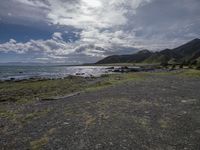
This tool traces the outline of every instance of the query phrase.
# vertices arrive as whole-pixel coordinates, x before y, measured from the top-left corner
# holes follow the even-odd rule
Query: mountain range
[[[173,63],[179,64],[185,62],[190,63],[200,61],[200,39],[195,39],[183,45],[173,49],[166,49],[158,52],[154,52],[147,50],[143,50],[138,52],[134,54],[128,55],[115,55],[109,56],[97,62],[96,64],[103,64],[122,63],[164,63],[175,64]]]

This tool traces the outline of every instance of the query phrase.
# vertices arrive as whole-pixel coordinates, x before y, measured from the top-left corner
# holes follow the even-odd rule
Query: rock
[[[97,144],[96,146],[95,144],[95,149],[99,149],[103,146],[101,144]]]
[[[111,70],[112,69],[116,69],[113,67],[107,67],[109,68],[105,68]]]
[[[86,74],[85,73],[76,73],[77,76],[81,76]]]
[[[14,81],[16,79],[14,78],[10,78],[11,81]]]
[[[113,70],[113,72],[118,72],[122,73],[127,72],[125,73],[131,72],[135,72],[144,71],[140,68],[130,68],[126,66],[124,66]]]
[[[121,67],[121,69],[128,69],[130,68],[126,66],[122,66],[124,67]]]
[[[64,122],[63,125],[69,125],[69,123],[68,122]]]

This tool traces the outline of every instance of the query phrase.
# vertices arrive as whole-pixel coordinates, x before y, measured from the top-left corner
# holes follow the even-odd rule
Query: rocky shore
[[[2,150],[53,149],[85,150],[96,149],[103,150],[107,149],[114,150],[130,149],[145,150],[159,149],[160,150],[181,150],[185,149],[190,150],[195,150],[200,148],[200,128],[199,130],[200,122],[200,95],[199,91],[200,87],[200,73],[192,70],[191,71],[181,72],[146,73],[146,76],[140,73],[130,73],[117,75],[113,78],[105,76],[91,80],[89,84],[95,86],[88,86],[86,91],[66,97],[61,97],[57,99],[39,100],[26,102],[22,101],[17,102],[7,101],[2,102],[0,106],[0,146]],[[72,86],[76,82],[70,82],[70,84],[62,86],[63,80],[58,83],[66,93],[63,87]],[[85,81],[78,79],[78,86],[86,84],[89,80]],[[38,87],[43,90],[42,84],[49,85],[56,84],[52,82],[48,84],[44,82]],[[6,91],[4,86],[0,88],[1,93]],[[85,85],[82,89],[86,89]],[[39,92],[33,90],[31,92]],[[20,88],[22,89],[21,83]]]

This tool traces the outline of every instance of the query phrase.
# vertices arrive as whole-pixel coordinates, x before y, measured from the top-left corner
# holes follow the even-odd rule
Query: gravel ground
[[[121,150],[125,149],[130,150],[200,150],[200,78],[179,77],[174,75],[152,75],[141,81],[131,81],[121,84],[90,92],[81,93],[75,96],[52,101],[40,101],[22,105],[18,105],[14,103],[0,103],[0,109],[5,114],[0,119],[0,149],[11,150],[43,149],[52,150],[56,149],[63,150]]]

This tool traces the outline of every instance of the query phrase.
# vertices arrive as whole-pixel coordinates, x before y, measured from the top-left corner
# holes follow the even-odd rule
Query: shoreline
[[[79,67],[94,67],[95,70],[95,67],[103,67],[101,68],[97,68],[100,69],[98,73],[94,72],[87,72],[87,69],[84,73],[84,69],[80,72],[76,71],[72,73],[68,72],[70,73],[64,72],[66,73],[60,72],[62,73],[56,72],[48,72],[47,76],[43,74],[39,75],[32,75],[24,74],[24,72],[23,71],[19,71],[16,76],[12,75],[5,77],[0,78],[0,82],[10,82],[12,81],[17,82],[25,80],[50,80],[63,79],[68,77],[69,76],[79,76],[87,78],[88,77],[100,77],[100,76],[105,74],[120,73],[139,72],[151,72],[168,71],[179,70],[178,68],[174,68],[172,69],[168,68],[164,68],[158,65],[126,65],[120,64],[122,65],[116,64],[112,64],[114,65],[109,64],[107,65],[98,66],[100,65],[83,66],[79,65]],[[88,68],[92,70],[94,68]],[[54,67],[56,67],[55,65]],[[57,67],[59,67],[58,65]],[[24,71],[26,71],[25,69]],[[32,73],[34,73],[33,71]],[[37,73],[36,71],[35,73]],[[78,65],[77,66],[78,68]]]
[[[143,75],[141,77],[137,74],[132,74],[126,73],[128,74],[111,74],[103,75],[99,77],[89,77],[71,76],[61,79],[52,79],[54,80],[46,79],[36,79],[17,81],[10,81],[0,82],[0,89],[2,92],[0,96],[0,102],[13,101],[13,102],[22,101],[31,101],[37,99],[48,99],[54,97],[61,96],[61,97],[72,93],[77,92],[88,90],[92,90],[101,88],[114,85],[118,83],[123,82],[129,80],[136,80],[141,79]]]
[[[98,90],[98,89],[116,85],[120,83],[131,81],[138,81],[147,79],[153,75],[174,75],[182,77],[196,77],[200,76],[200,71],[196,70],[186,69],[178,69],[176,70],[163,69],[159,70],[138,72],[125,72],[121,73],[117,72],[112,74],[105,74],[98,77],[93,77],[70,76],[60,79],[31,79],[15,81],[11,80],[12,81],[4,81],[0,82],[0,91],[2,91],[0,97],[0,102],[12,101],[15,102],[23,101],[26,102],[33,101],[37,99],[51,99],[55,97],[62,97],[66,95],[78,92],[90,90]]]
[[[104,75],[100,78],[91,78],[73,77],[70,79],[39,81],[30,82],[28,81],[22,82],[0,83],[0,92],[1,90],[0,100],[4,99],[6,101],[0,101],[0,127],[1,131],[0,138],[0,144],[3,149],[42,149],[66,149],[80,149],[80,145],[84,149],[96,149],[97,145],[101,149],[107,149],[120,150],[124,148],[130,149],[134,147],[138,149],[148,149],[148,147],[155,149],[166,149],[167,146],[170,149],[198,149],[199,145],[199,118],[200,114],[199,109],[200,104],[199,99],[200,95],[199,91],[200,87],[200,71],[194,70],[184,70],[181,72],[150,72],[124,73],[120,74]]]

